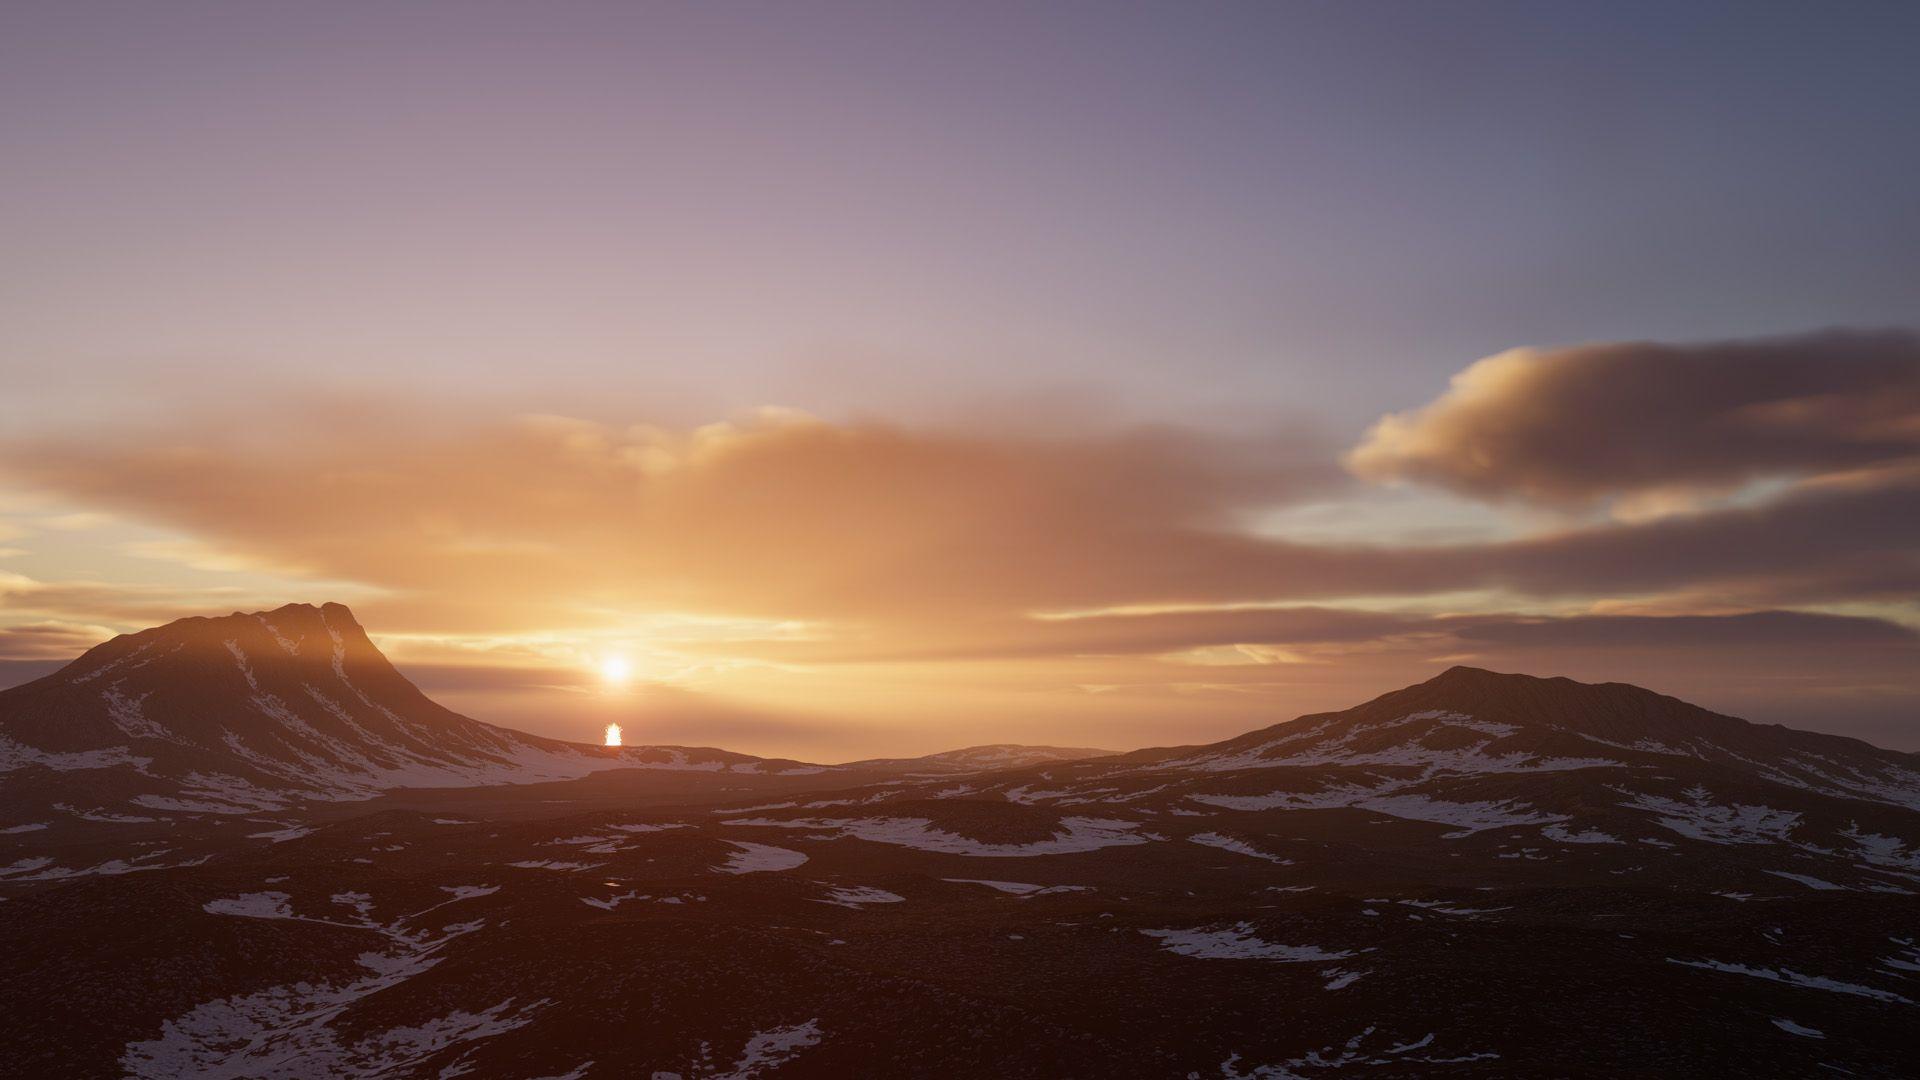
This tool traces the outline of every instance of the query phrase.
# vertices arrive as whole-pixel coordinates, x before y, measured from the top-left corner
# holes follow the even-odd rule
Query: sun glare
[[[600,666],[601,675],[606,682],[615,685],[621,685],[629,680],[631,673],[631,665],[626,659],[619,657],[607,657],[601,661]]]
[[[606,727],[604,745],[611,747],[617,747],[622,745],[622,729],[618,724],[610,723]]]

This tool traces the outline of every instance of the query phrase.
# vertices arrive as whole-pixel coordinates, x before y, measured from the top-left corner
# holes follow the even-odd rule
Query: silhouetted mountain
[[[279,808],[303,800],[357,800],[402,787],[457,787],[567,779],[616,768],[788,775],[823,773],[829,768],[703,748],[642,746],[611,748],[544,738],[468,719],[431,701],[389,663],[345,606],[293,604],[269,612],[186,619],[105,642],[50,676],[0,692],[0,770],[26,785],[62,787],[78,781],[96,805],[116,797],[149,809],[240,813]]]
[[[1511,843],[1513,829],[1528,827],[1546,842],[1627,843],[1651,829],[1668,843],[1787,844],[1796,859],[1835,859],[1826,872],[1871,888],[1887,870],[1920,871],[1920,849],[1905,841],[1920,810],[1920,759],[1847,738],[1750,723],[1627,684],[1598,685],[1456,667],[1434,678],[1341,712],[1310,715],[1213,744],[1161,749],[994,775],[973,793],[1036,805],[1122,806],[1188,817],[1248,814],[1266,811],[1338,811],[1352,819],[1422,823],[1452,840],[1481,834]]]
[[[966,764],[1025,750],[958,751],[960,766],[809,774],[823,789],[765,794],[727,789],[770,765],[715,751],[668,763],[701,785],[629,800],[610,773],[549,784],[387,792],[375,803],[301,802],[236,819],[227,789],[186,774],[206,795],[95,812],[122,773],[158,784],[213,751],[253,789],[293,792],[289,760],[331,779],[301,788],[358,793],[387,775],[516,776],[601,752],[481,725],[426,703],[329,606],[201,621],[110,643],[26,695],[0,697],[0,723],[21,745],[0,794],[34,786],[44,817],[1,819],[0,1059],[22,1076],[57,1077],[938,1077],[1516,1077],[1913,1075],[1912,1020],[1920,1002],[1920,950],[1913,929],[1920,878],[1920,778],[1913,758],[1847,739],[1750,724],[1634,687],[1456,669],[1348,710],[1303,717],[1220,742],[977,772]]]
[[[1712,774],[1774,784],[1840,798],[1857,798],[1920,809],[1920,757],[1884,750],[1855,739],[1746,722],[1626,683],[1597,685],[1456,666],[1434,678],[1341,712],[1306,716],[1207,746],[1141,751],[1112,760],[1112,769],[1174,768],[1203,773],[1262,773],[1275,769],[1314,770],[1328,778],[1348,769],[1395,780],[1501,775],[1528,775],[1612,768],[1712,767]]]
[[[975,772],[1102,755],[1106,751],[1014,746],[975,747],[912,759],[889,759],[830,766],[747,755],[709,747],[636,745],[616,748],[550,739],[470,719],[436,704],[393,667],[344,605],[330,603],[178,621],[104,642],[49,676],[0,692],[0,815],[22,816],[56,802],[98,817],[159,812],[240,814],[281,809],[307,801],[358,801],[398,789],[540,784],[620,769],[780,779],[778,783],[709,785],[717,798],[744,787],[783,788],[859,783],[897,773],[941,774]],[[611,780],[598,788],[617,795],[622,784]],[[679,788],[698,788],[691,776]]]

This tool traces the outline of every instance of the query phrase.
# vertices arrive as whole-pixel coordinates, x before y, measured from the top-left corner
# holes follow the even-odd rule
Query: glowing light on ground
[[[618,724],[610,723],[605,728],[604,746],[617,747],[622,745],[622,729]]]

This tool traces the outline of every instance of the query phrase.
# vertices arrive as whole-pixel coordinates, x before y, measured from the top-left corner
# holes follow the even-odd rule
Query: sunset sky
[[[1735,714],[1920,750],[1920,63],[1920,6],[1686,4],[78,4],[7,5],[0,22],[0,686],[32,679],[111,635],[187,615],[339,600],[429,694],[477,718],[592,742],[615,720],[627,737],[832,761],[1009,741],[1118,748],[1201,741],[1373,696],[1456,664],[1637,683]]]

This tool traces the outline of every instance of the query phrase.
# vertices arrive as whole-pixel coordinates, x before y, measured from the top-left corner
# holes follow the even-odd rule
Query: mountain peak
[[[1348,712],[1371,720],[1429,710],[1453,712],[1529,730],[1606,744],[1684,748],[1689,755],[1743,754],[1756,759],[1792,751],[1891,754],[1856,739],[1787,728],[1778,724],[1762,725],[1722,713],[1634,684],[1614,681],[1589,683],[1566,677],[1498,672],[1457,664],[1426,681],[1383,695]]]
[[[1467,665],[1454,665],[1420,685],[1431,686],[1459,686],[1494,687],[1504,684],[1532,683],[1539,684],[1554,684],[1570,687],[1586,685],[1627,685],[1623,684],[1583,684],[1562,676],[1539,676],[1522,673],[1501,672]]]
[[[1618,682],[1582,682],[1566,676],[1547,676],[1510,672],[1501,672],[1465,665],[1454,665],[1428,680],[1402,689],[1394,694],[1411,694],[1422,690],[1458,694],[1477,694],[1504,697],[1519,694],[1535,700],[1559,699],[1565,701],[1633,698],[1703,712],[1699,707],[1634,684]]]
[[[226,617],[264,618],[276,621],[340,620],[358,625],[351,611],[346,605],[331,600],[317,605],[301,602],[292,602],[270,610],[248,612],[236,611]]]
[[[236,668],[236,673],[263,666],[291,665],[305,669],[331,670],[344,679],[347,668],[383,676],[393,669],[346,605],[330,602],[318,606],[295,602],[269,610],[183,618],[131,634],[121,635],[94,647],[49,678],[88,681],[116,672],[156,663],[163,655],[181,661],[205,660]]]
[[[246,637],[262,631],[281,641],[295,641],[312,636],[350,644],[368,640],[363,628],[346,605],[335,602],[327,602],[317,606],[305,603],[289,603],[270,610],[235,611],[223,616],[190,616],[110,639],[82,656],[82,660],[98,652],[116,653],[122,643],[148,644],[161,641],[216,641],[237,636]]]
[[[165,632],[175,627],[208,626],[228,626],[240,621],[249,620],[283,630],[332,631],[328,634],[365,634],[350,608],[343,604],[329,601],[318,605],[298,602],[288,603],[274,609],[248,612],[235,611],[225,616],[185,618],[153,628],[151,632]]]
[[[1585,683],[1566,677],[1500,672],[1457,664],[1426,681],[1383,696],[1365,706],[1439,708],[1531,726],[1551,726],[1594,734],[1624,724],[1637,729],[1678,726],[1696,728],[1703,724],[1716,730],[1752,727],[1748,722],[1720,714],[1634,684],[1615,682]]]

